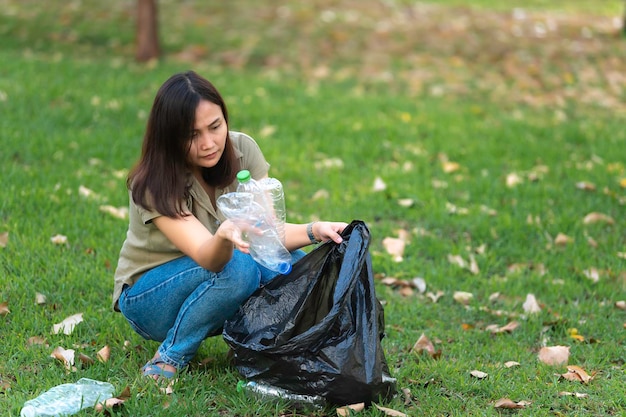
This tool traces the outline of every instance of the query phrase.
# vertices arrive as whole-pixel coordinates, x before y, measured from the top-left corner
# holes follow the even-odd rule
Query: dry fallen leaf
[[[383,191],[386,189],[386,185],[384,181],[380,177],[376,177],[374,181],[373,188],[371,189],[375,192],[378,192]]]
[[[442,291],[437,291],[436,293],[430,292],[426,293],[426,297],[430,298],[433,303],[437,303],[438,299],[442,297],[444,294],[444,292]]]
[[[567,366],[568,372],[560,375],[562,377],[567,380],[575,382],[581,382],[586,384],[593,379],[593,376],[588,375],[586,371],[580,367],[573,365],[569,365],[571,366]]]
[[[621,310],[626,310],[626,301],[622,300],[615,302],[615,307]]]
[[[96,362],[90,357],[82,353],[79,353],[78,359],[83,366],[87,366],[91,365]]]
[[[79,313],[68,317],[61,322],[53,325],[53,333],[57,334],[62,331],[64,334],[69,335],[73,332],[74,329],[77,324],[83,321],[82,314],[83,313]]]
[[[419,339],[414,345],[411,350],[411,352],[418,353],[426,352],[430,356],[435,359],[439,358],[441,354],[441,350],[436,350],[433,344],[427,336],[423,332]]]
[[[452,173],[458,171],[461,167],[459,163],[450,161],[443,161],[442,164],[442,168],[445,173]]]
[[[576,188],[586,191],[594,191],[597,189],[596,188],[595,184],[589,182],[583,181],[576,183]]]
[[[110,357],[110,348],[109,346],[105,346],[97,352],[96,356],[99,361],[104,363],[108,362],[108,361]]]
[[[615,224],[614,223],[614,219],[611,217],[605,214],[597,212],[591,212],[584,217],[583,222],[585,224],[605,223],[611,225]]]
[[[3,248],[8,244],[9,234],[9,232],[2,232],[4,233],[0,233],[0,247]]]
[[[53,244],[60,245],[67,244],[67,236],[66,236],[58,234],[52,237],[51,236],[51,241]]]
[[[8,307],[8,302],[2,302],[4,303],[0,303],[0,316],[4,316],[10,313],[10,311]]]
[[[468,292],[459,291],[455,291],[454,296],[453,294],[453,299],[457,302],[464,305],[468,305],[473,298],[473,294]]]
[[[406,242],[402,239],[399,238],[385,237],[382,242],[388,254],[392,255],[394,261],[399,262],[403,261],[403,255]]]
[[[525,302],[523,304],[523,310],[528,314],[533,314],[541,312],[541,308],[538,303],[534,295],[529,293],[526,298]]]
[[[40,293],[36,293],[35,296],[35,304],[37,305],[41,305],[46,304],[47,301],[46,296]]]
[[[130,387],[127,386],[122,392],[119,396],[107,399],[103,402],[96,404],[94,408],[97,412],[108,411],[105,409],[115,408],[121,406],[124,402],[130,398]]]
[[[516,367],[514,366],[518,366],[522,365],[518,362],[514,361],[508,361],[504,363],[504,366],[507,368]]]
[[[340,407],[336,408],[337,415],[342,417],[346,416],[350,416],[352,412],[358,413],[359,412],[364,410],[365,408],[365,404],[363,403],[356,403],[358,404],[353,404]]]
[[[545,347],[541,348],[538,355],[538,359],[542,362],[548,365],[557,366],[567,364],[569,357],[569,346],[552,346],[550,347]]]
[[[490,331],[490,332],[495,334],[507,332],[509,333],[513,331],[517,328],[519,327],[519,322],[515,321],[513,321],[503,326],[492,325],[486,326],[485,330]]]
[[[128,208],[126,207],[116,207],[109,205],[103,205],[99,207],[99,211],[109,214],[114,217],[119,219],[126,220],[128,217]]]
[[[386,416],[395,417],[408,417],[407,414],[388,408],[380,406],[376,404],[374,404],[377,409],[383,412]]]
[[[75,360],[75,351],[72,349],[65,349],[61,347],[56,347],[53,351],[50,356],[64,363],[64,366],[69,370],[75,370],[74,366]]]
[[[496,408],[503,409],[518,409],[525,408],[528,404],[529,406],[530,402],[524,401],[515,402],[511,400],[508,398],[503,398],[499,400],[494,404],[495,409]]]
[[[559,396],[573,396],[577,398],[585,398],[589,396],[589,395],[585,393],[571,392],[563,391],[558,393]]]
[[[578,333],[578,329],[574,328],[570,328],[569,330],[568,328],[568,333],[569,337],[573,339],[578,341],[583,342],[585,341],[585,337],[582,335]]]
[[[478,370],[474,370],[470,372],[470,375],[478,379],[484,379],[488,377],[488,374],[484,372]]]
[[[555,245],[560,246],[565,246],[570,243],[574,242],[574,239],[562,233],[559,233],[556,237],[554,241]]]
[[[519,184],[521,184],[523,181],[522,177],[515,173],[511,173],[506,176],[506,185],[508,188],[512,188]]]
[[[47,343],[47,342],[43,337],[39,336],[32,336],[34,337],[30,337],[27,341],[27,345],[29,346],[38,345],[44,345],[48,346]]]
[[[600,271],[596,268],[592,267],[583,271],[583,275],[595,283],[599,282],[600,278]]]

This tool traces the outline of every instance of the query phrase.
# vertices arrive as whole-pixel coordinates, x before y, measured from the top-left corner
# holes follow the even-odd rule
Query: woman
[[[242,239],[241,231],[215,208],[218,196],[237,190],[236,173],[245,168],[257,179],[267,177],[269,166],[256,142],[245,134],[229,131],[227,110],[221,95],[211,83],[193,71],[173,75],[161,86],[155,98],[147,124],[140,160],[130,173],[127,182],[130,197],[129,226],[126,239],[122,247],[115,275],[113,306],[116,311],[121,311],[133,329],[146,339],[161,342],[153,358],[142,369],[144,375],[154,378],[171,378],[191,360],[205,338],[219,334],[224,323],[260,285],[273,278],[277,274],[256,263],[249,254],[249,243]],[[299,248],[313,243],[329,240],[341,243],[340,234],[347,224],[342,222],[315,222],[308,224],[285,224],[285,246],[292,252],[292,263],[305,255]]]

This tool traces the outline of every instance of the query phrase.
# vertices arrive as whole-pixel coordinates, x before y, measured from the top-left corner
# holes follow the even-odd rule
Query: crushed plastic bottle
[[[240,380],[237,385],[237,392],[245,392],[250,394],[259,400],[270,401],[277,401],[282,400],[287,402],[293,407],[298,409],[315,408],[320,409],[324,408],[327,404],[326,400],[322,397],[317,395],[310,395],[300,394],[262,382],[252,381],[244,381]]]
[[[258,181],[252,178],[251,173],[247,170],[242,170],[237,173],[237,178],[239,182],[236,192],[245,192],[253,194],[255,203],[256,202],[264,209],[266,213],[271,213],[272,209],[272,203]],[[275,217],[271,216],[271,220]]]
[[[268,201],[271,206],[274,223],[279,236],[283,244],[285,243],[285,233],[286,211],[284,192],[282,184],[278,179],[269,177],[270,178],[264,178],[258,181],[261,188],[265,193]]]
[[[291,254],[285,247],[281,241],[277,231],[266,209],[256,202],[253,194],[246,192],[232,192],[220,196],[217,201],[217,206],[227,218],[231,220],[243,230],[250,244],[250,254],[258,263],[271,270],[283,274],[291,272]]]
[[[26,401],[20,413],[20,417],[58,417],[74,414],[85,408],[93,407],[98,403],[105,401],[113,396],[115,389],[113,385],[109,383],[86,378],[81,378],[75,383],[67,383],[56,386],[45,392],[33,399]]]

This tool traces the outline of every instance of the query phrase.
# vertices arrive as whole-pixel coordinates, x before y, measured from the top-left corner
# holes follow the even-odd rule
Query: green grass
[[[140,377],[139,368],[152,356],[156,343],[143,341],[110,306],[113,273],[127,223],[100,211],[100,205],[127,206],[124,174],[138,157],[146,116],[157,88],[171,73],[193,68],[216,83],[229,104],[231,127],[256,137],[272,166],[270,173],[285,183],[289,219],[300,223],[313,219],[364,220],[371,229],[373,266],[377,275],[409,280],[423,276],[430,291],[446,293],[436,304],[423,295],[402,296],[398,288],[377,284],[377,295],[385,303],[387,360],[400,388],[410,388],[413,398],[406,404],[401,396],[383,405],[413,415],[500,415],[492,404],[502,397],[532,402],[518,415],[624,415],[626,313],[613,305],[626,297],[626,283],[624,218],[626,165],[625,91],[616,75],[626,62],[622,39],[600,28],[591,39],[583,37],[576,23],[564,23],[560,35],[541,39],[526,37],[494,44],[489,30],[422,33],[417,44],[407,33],[377,34],[392,57],[383,54],[372,41],[366,49],[352,47],[369,38],[373,24],[364,1],[357,23],[344,16],[353,33],[341,27],[341,7],[321,1],[282,10],[283,20],[273,21],[278,11],[267,2],[237,1],[211,7],[194,2],[161,2],[166,60],[146,65],[132,63],[132,1],[105,8],[89,1],[84,8],[29,6],[27,2],[5,1],[0,16],[0,136],[0,233],[9,232],[8,244],[0,250],[0,303],[7,302],[11,313],[0,317],[0,410],[6,415],[18,415],[23,402],[53,386],[87,377],[112,382],[118,393],[130,386],[131,398],[112,415],[208,415],[267,416],[294,415],[280,405],[262,404],[235,391],[239,376],[226,359],[227,347],[220,338],[207,339],[197,358],[212,360],[183,373],[173,395],[164,395]],[[570,362],[596,375],[587,385],[557,379],[566,368],[546,366],[537,360],[537,351],[543,346],[570,345]],[[69,372],[49,355],[57,345],[94,357],[105,344],[112,348],[111,360]],[[399,228],[411,235],[401,263],[394,262],[383,246],[383,238],[396,236]],[[53,324],[82,311],[85,319],[70,336],[50,334]],[[422,332],[442,351],[440,359],[410,352]],[[468,258],[473,253],[480,270],[477,275],[448,262],[448,254]],[[484,329],[491,324],[504,325],[515,318],[522,325],[510,334],[493,335]],[[544,307],[537,316],[524,317],[523,302],[531,292]],[[614,218],[614,224],[582,224],[589,212],[600,212]],[[321,9],[333,9],[339,17],[325,26],[315,19]],[[466,307],[452,300],[454,291],[472,292],[475,299]],[[602,22],[603,17],[588,16],[582,6],[572,10],[581,21]],[[458,16],[464,9],[443,7],[434,17]],[[67,245],[53,245],[49,239],[57,233],[68,237]],[[250,51],[241,62],[232,59],[241,44]],[[459,170],[446,174],[442,160],[458,162]],[[498,28],[507,20],[484,10],[490,21]],[[584,276],[591,267],[601,271],[597,284]],[[553,241],[562,232],[574,242],[560,247]],[[505,180],[515,172],[523,181],[509,188]],[[385,191],[372,191],[377,176],[387,184]],[[595,192],[576,188],[582,180],[595,184]],[[469,375],[474,368],[490,374],[481,381]],[[581,343],[569,337],[571,327],[587,338]],[[587,398],[558,396],[563,391],[587,393]],[[28,345],[29,337],[45,337],[46,345]],[[34,305],[36,292],[47,296],[47,304]],[[82,185],[97,194],[88,198],[78,193]],[[506,45],[518,47],[519,55],[503,53]],[[606,2],[606,8],[618,13],[620,2]],[[506,369],[502,363],[514,359],[522,365]],[[194,59],[179,54],[192,48],[197,54]],[[412,199],[412,207],[398,205],[399,199]],[[509,268],[514,264],[530,265],[514,273]],[[383,413],[368,409],[363,416],[379,416]],[[337,157],[343,164],[323,167]],[[567,50],[575,42],[581,50]],[[315,198],[324,189],[328,197]]]

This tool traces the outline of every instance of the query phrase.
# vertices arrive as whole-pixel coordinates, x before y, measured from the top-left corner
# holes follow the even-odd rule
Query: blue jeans
[[[146,273],[131,287],[127,287],[123,290],[119,300],[119,308],[134,330],[144,338],[161,342],[158,352],[162,361],[179,369],[187,365],[196,353],[204,339],[221,333],[222,326],[260,285],[268,282],[278,274],[256,263],[250,255],[235,250],[231,259],[220,272],[214,273],[203,268],[190,258],[185,256],[154,268]],[[305,255],[302,250],[292,251],[292,264]]]

